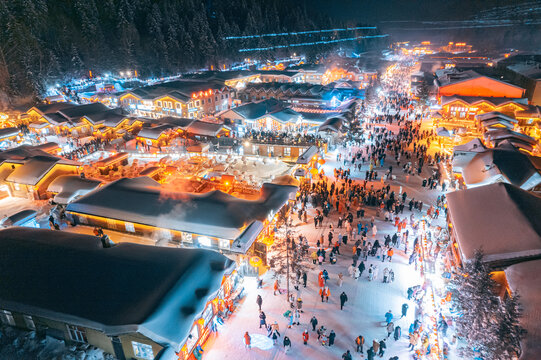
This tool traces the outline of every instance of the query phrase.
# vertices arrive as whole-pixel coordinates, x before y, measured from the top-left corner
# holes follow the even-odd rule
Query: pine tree
[[[506,298],[503,303],[499,315],[499,325],[498,334],[500,347],[496,352],[505,358],[510,359],[520,357],[521,351],[520,342],[525,333],[525,329],[520,325],[519,320],[522,315],[519,303],[520,303],[520,296],[517,291],[513,296]]]
[[[419,102],[424,106],[430,105],[429,104],[429,95],[430,95],[429,91],[429,87],[426,81],[423,80],[420,87],[417,89],[416,94],[419,99]]]
[[[273,272],[273,278],[282,279],[287,282],[288,265],[289,263],[289,270],[290,292],[297,283],[297,276],[301,276],[303,272],[307,272],[313,268],[313,265],[303,253],[298,238],[295,238],[295,233],[286,226],[284,220],[283,225],[279,226],[275,238],[268,255],[270,268]],[[282,286],[286,286],[286,283],[282,283]]]
[[[502,304],[499,297],[495,293],[496,283],[491,274],[491,269],[483,260],[483,251],[477,250],[473,259],[465,263],[463,267],[451,281],[450,287],[454,304],[461,313],[456,322],[457,333],[464,339],[467,345],[459,349],[460,355],[467,359],[478,358],[485,360],[503,360],[513,358],[509,355],[520,352],[520,341],[523,331],[518,322],[520,315],[517,296],[507,300]]]

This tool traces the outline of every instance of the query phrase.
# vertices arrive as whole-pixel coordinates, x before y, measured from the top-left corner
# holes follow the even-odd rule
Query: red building
[[[460,96],[477,97],[520,98],[524,97],[525,93],[525,89],[501,80],[482,75],[472,70],[455,73],[449,73],[437,79],[436,83],[438,90],[438,97],[459,95]]]

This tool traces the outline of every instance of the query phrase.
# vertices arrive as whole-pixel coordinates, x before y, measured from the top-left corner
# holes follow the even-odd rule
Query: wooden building
[[[217,314],[226,311],[226,304],[235,293],[234,264],[224,256],[216,252],[198,249],[178,249],[123,243],[106,249],[98,237],[51,230],[20,228],[11,228],[0,231],[0,248],[6,259],[0,263],[0,270],[7,280],[0,283],[0,319],[5,324],[63,340],[70,344],[88,344],[99,348],[121,360],[132,359],[194,359],[193,352],[197,345],[203,345],[210,334],[210,328],[215,325]]]

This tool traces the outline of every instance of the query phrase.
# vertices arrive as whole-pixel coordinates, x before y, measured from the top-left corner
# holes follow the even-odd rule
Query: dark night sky
[[[367,22],[371,23],[388,20],[463,20],[471,18],[481,10],[497,7],[522,3],[526,2],[533,3],[537,1],[528,0],[444,0],[307,0],[307,5],[312,4],[332,16],[346,20]]]

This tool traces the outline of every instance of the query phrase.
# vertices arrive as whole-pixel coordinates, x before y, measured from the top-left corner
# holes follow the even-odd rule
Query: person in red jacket
[[[250,349],[251,347],[251,338],[248,332],[246,331],[244,335],[245,345],[246,348]]]
[[[305,330],[302,334],[303,341],[304,345],[307,345],[307,343],[309,339],[309,337],[308,330]]]
[[[320,289],[319,292],[320,295],[323,303],[325,297],[326,301],[327,303],[330,295],[330,288],[329,290],[328,286],[324,286],[326,287]]]

